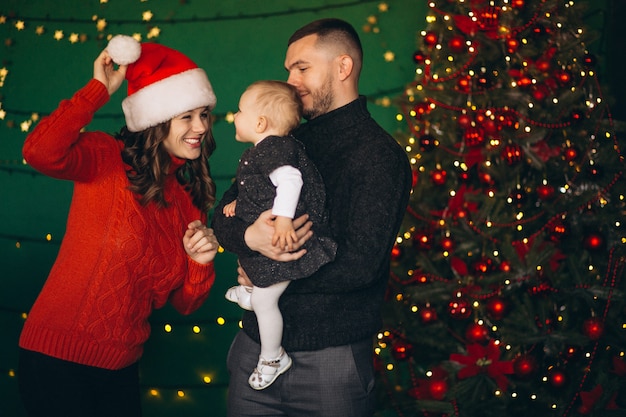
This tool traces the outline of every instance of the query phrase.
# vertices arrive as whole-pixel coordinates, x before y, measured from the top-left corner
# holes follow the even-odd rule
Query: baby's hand
[[[236,200],[233,200],[232,202],[224,206],[223,210],[223,214],[227,217],[231,217],[235,216]]]
[[[285,217],[281,216],[277,216],[274,223],[274,234],[272,240],[273,245],[279,248],[283,248],[288,251],[292,251],[294,249],[294,245],[298,240],[293,224],[292,219]]]

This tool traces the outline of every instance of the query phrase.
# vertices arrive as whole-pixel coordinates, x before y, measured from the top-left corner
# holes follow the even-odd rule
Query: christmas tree
[[[581,4],[568,0],[430,0],[426,29],[420,34],[414,58],[417,76],[398,101],[408,128],[398,136],[414,166],[414,185],[410,204],[392,256],[392,277],[384,312],[385,323],[376,347],[378,370],[383,387],[380,401],[397,416],[581,416],[625,416],[626,412],[626,334],[624,265],[626,242],[624,161],[606,98],[601,94],[597,58],[588,48],[591,33],[583,26]]]

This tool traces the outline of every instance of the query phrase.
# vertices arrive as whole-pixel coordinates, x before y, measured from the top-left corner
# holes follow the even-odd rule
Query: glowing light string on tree
[[[430,182],[426,181],[424,188],[429,192],[421,196],[427,201],[434,200],[436,204],[418,200],[407,211],[407,222],[412,219],[424,222],[426,232],[419,227],[408,227],[392,252],[393,268],[407,267],[407,277],[392,271],[389,295],[391,304],[396,301],[398,309],[411,308],[410,312],[419,312],[416,302],[432,302],[433,295],[443,294],[456,284],[460,288],[457,294],[441,297],[464,303],[464,308],[475,308],[474,313],[480,317],[479,309],[495,309],[487,304],[497,298],[500,290],[527,287],[531,297],[548,293],[549,297],[555,296],[555,302],[563,304],[554,306],[555,313],[535,318],[538,333],[548,335],[557,330],[558,323],[564,320],[574,320],[569,316],[576,311],[567,312],[569,305],[568,295],[584,289],[592,293],[582,312],[584,323],[583,335],[593,342],[590,351],[586,353],[585,367],[588,371],[581,373],[582,377],[568,370],[566,365],[578,349],[574,347],[559,349],[554,354],[554,366],[544,370],[525,360],[517,360],[516,371],[522,377],[521,364],[532,373],[538,371],[544,373],[543,381],[554,389],[562,389],[570,378],[578,379],[572,396],[565,397],[563,403],[552,400],[552,393],[546,394],[543,400],[548,407],[562,416],[569,415],[580,397],[585,408],[578,409],[582,413],[589,413],[598,401],[600,390],[595,388],[585,392],[587,381],[591,376],[591,371],[596,367],[602,373],[602,364],[598,364],[596,356],[600,353],[598,340],[604,326],[608,326],[609,310],[616,296],[622,297],[618,291],[619,279],[624,271],[625,260],[622,249],[615,245],[626,244],[626,239],[617,228],[621,227],[619,218],[612,220],[613,224],[606,225],[608,229],[616,228],[614,239],[611,243],[608,264],[605,269],[602,254],[608,237],[602,235],[604,229],[585,231],[585,224],[579,224],[578,217],[593,216],[612,203],[617,207],[623,207],[624,196],[618,184],[623,172],[623,165],[616,167],[614,172],[602,177],[602,162],[617,160],[623,164],[624,158],[619,148],[614,125],[594,72],[588,68],[581,70],[579,79],[574,79],[574,75],[567,72],[581,64],[588,67],[592,66],[594,59],[585,49],[585,56],[564,63],[563,52],[558,58],[559,69],[548,71],[550,67],[541,66],[546,75],[556,77],[554,91],[563,90],[570,95],[572,101],[581,98],[586,101],[584,111],[569,113],[568,106],[560,103],[561,96],[552,98],[555,111],[548,103],[537,105],[545,96],[533,92],[527,109],[511,108],[509,113],[525,125],[523,132],[518,127],[507,133],[508,144],[500,137],[494,137],[489,143],[475,138],[465,143],[466,147],[456,148],[455,141],[462,137],[454,134],[455,125],[446,129],[445,122],[454,121],[457,116],[450,113],[479,115],[486,111],[497,114],[503,106],[481,106],[472,98],[491,99],[490,93],[497,93],[496,86],[484,83],[475,91],[470,90],[461,92],[453,86],[446,91],[446,83],[453,81],[476,63],[477,55],[464,55],[472,64],[458,58],[454,55],[464,51],[457,35],[453,36],[450,15],[437,8],[443,18],[438,22],[433,18],[427,17],[427,23],[438,23],[442,34],[440,40],[436,30],[422,32],[423,42],[432,52],[432,58],[419,51],[413,55],[418,65],[426,64],[426,68],[418,67],[416,73],[421,80],[410,85],[399,107],[406,121],[410,134],[424,133],[422,138],[408,137],[406,149],[414,165],[421,164],[415,170],[414,185],[418,191],[417,177],[430,171]],[[456,188],[446,192],[442,186],[446,185],[446,170],[453,172],[447,178],[469,183],[467,171],[456,158],[464,158],[469,167],[480,161],[486,168],[493,167],[492,174],[497,174],[498,162],[494,157],[500,156],[508,165],[500,164],[500,170],[508,171],[513,162],[521,162],[523,157],[520,147],[515,147],[515,140],[529,147],[523,149],[539,154],[528,156],[529,167],[544,172],[530,175],[522,180],[513,178],[517,182],[516,195],[509,194],[507,202],[513,210],[506,209],[506,204],[501,205],[499,211],[494,211],[489,200],[485,201],[487,209],[479,211],[478,218],[463,205],[472,201],[482,201],[486,198],[454,200],[461,193]],[[532,28],[531,36],[550,29],[539,24],[544,15],[553,24],[553,29],[558,32],[567,18],[564,11],[561,19],[555,13],[561,11],[560,6],[573,9],[574,2],[541,1],[536,5],[537,11],[529,10],[532,16],[529,21],[496,30],[505,9],[522,8],[533,2],[521,0],[504,0],[502,8],[496,7],[497,2],[476,1],[470,2],[457,2],[439,3],[443,8],[458,9],[485,6],[476,13],[484,12],[485,26],[480,29],[487,38],[503,41],[511,55],[521,43],[510,34],[516,35]],[[470,230],[479,244],[465,246],[471,248],[464,254],[469,259],[481,259],[481,254],[489,254],[488,245],[502,245],[511,238],[502,232],[512,228],[514,251],[521,260],[530,259],[529,264],[519,266],[519,270],[513,272],[519,279],[513,280],[506,276],[496,275],[492,278],[468,271],[468,265],[454,263],[454,253],[448,253],[446,247],[436,247],[432,234],[439,229],[444,237],[451,231],[459,231],[465,240],[473,240],[467,235]],[[421,411],[426,415],[432,413],[446,413],[450,415],[459,415],[459,405],[456,400],[455,393],[441,398],[454,408],[444,409],[446,404],[437,403],[431,404],[431,397],[412,406],[404,394],[417,393],[420,387],[416,380],[413,366],[423,366],[415,357],[403,354],[411,351],[411,334],[404,334],[405,330],[410,332],[416,330],[420,339],[428,337],[427,329],[416,329],[409,318],[394,327],[394,321],[388,324],[394,330],[388,333],[401,339],[396,350],[388,340],[384,345],[390,345],[390,353],[398,365],[404,362],[412,366],[402,368],[410,373],[408,390],[396,382],[394,391],[390,373],[382,373],[393,409],[402,415],[404,403],[408,405],[406,410]],[[562,278],[555,272],[543,276],[546,260],[555,261],[555,255],[559,260],[564,256],[557,254],[569,226],[578,228],[577,234],[581,234],[583,238],[582,247],[591,254],[583,259],[587,264],[577,273],[575,262],[568,260],[573,269],[572,282],[567,279],[557,283],[550,281]],[[428,94],[439,95],[449,98],[445,93],[465,93],[469,96],[466,107],[446,103],[446,99],[427,98],[422,102],[415,104],[417,96]],[[512,77],[515,81],[509,85],[497,86],[518,88],[518,96],[528,93],[525,89],[534,82],[530,77],[520,78],[520,74],[502,72],[504,76]],[[554,243],[555,252],[535,248],[535,254],[530,253],[533,241],[540,242],[543,234],[549,239],[556,239]],[[569,41],[576,42],[583,29],[556,34],[546,41],[553,45],[554,40],[570,36]],[[537,202],[533,205],[524,205],[525,193],[532,191],[533,180],[539,182],[535,187]],[[430,271],[429,266],[441,259],[443,273],[450,271],[452,278]],[[518,58],[526,66],[532,64],[532,58],[519,55],[506,57],[506,65]],[[542,352],[542,344],[535,343],[531,346],[522,346],[519,355],[535,350]],[[439,59],[446,75],[430,74],[436,66],[435,59]],[[483,277],[490,286],[482,290],[471,290]],[[446,44],[443,40],[446,33],[453,37],[447,46],[452,53],[446,57],[444,49]],[[586,119],[591,122],[598,121],[594,126],[577,128],[577,123]],[[488,193],[490,198],[500,195],[506,196],[507,190],[499,191],[492,184],[493,192]],[[502,214],[498,217],[513,216],[511,221],[490,218],[490,212]],[[466,212],[463,217],[449,207],[454,204]],[[564,181],[559,186],[560,194],[554,195],[555,187],[549,183]],[[609,119],[610,130],[605,131],[602,121],[606,115]],[[538,399],[534,391],[541,391],[538,387],[528,391],[534,401]],[[494,263],[503,256],[493,248]],[[548,120],[543,119],[541,112],[533,113],[536,106],[538,111],[545,110]],[[391,360],[386,367],[389,372],[396,369]],[[473,303],[469,304],[459,294],[467,294]],[[465,43],[479,49],[477,41],[469,41]],[[380,346],[379,356],[383,357],[386,347]],[[520,397],[514,392],[509,398],[515,401]],[[469,28],[472,23],[463,19],[459,20]],[[606,140],[612,141],[613,150],[607,148]],[[402,313],[390,317],[402,321]],[[475,150],[483,146],[484,157]],[[586,97],[570,94],[575,91],[580,95],[581,89]],[[464,169],[455,176],[456,171],[452,166]],[[400,401],[393,401],[399,392],[402,396]],[[430,1],[429,8],[436,8],[435,1]],[[492,329],[495,337],[499,329],[494,325]],[[501,147],[503,153],[496,155],[494,151]],[[475,338],[478,333],[470,333],[465,336]],[[587,85],[596,87],[587,91],[583,90]],[[420,340],[426,347],[431,345],[425,340]],[[452,163],[448,169],[449,157],[452,156]],[[419,286],[435,283],[439,286]],[[563,130],[563,136],[559,137],[558,130]],[[414,250],[416,259],[409,257]],[[519,165],[513,173],[521,172]],[[601,263],[600,268],[596,268],[595,262]],[[536,261],[536,271],[531,270]],[[550,147],[558,141],[559,146]],[[602,309],[602,314],[593,313]],[[491,393],[496,397],[502,393]],[[439,190],[442,198],[437,199]],[[599,280],[603,274],[605,280]],[[601,297],[596,291],[602,291]],[[623,254],[616,254],[619,249]],[[592,317],[585,318],[585,313]],[[459,67],[466,69],[460,72]],[[553,205],[555,213],[551,213]],[[453,61],[457,66],[450,65]],[[533,224],[537,230],[532,230]],[[528,50],[533,53],[532,47]],[[495,68],[493,73],[497,76]],[[612,212],[608,210],[609,217]]]

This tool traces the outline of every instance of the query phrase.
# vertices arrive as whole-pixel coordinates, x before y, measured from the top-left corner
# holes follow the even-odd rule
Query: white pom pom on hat
[[[121,65],[127,65],[136,62],[141,54],[141,44],[131,36],[123,35],[116,35],[110,40],[106,49],[109,55],[116,64]]]
[[[138,132],[167,121],[178,115],[197,108],[206,107],[212,110],[216,104],[215,94],[204,70],[200,68],[190,59],[180,52],[162,45],[151,42],[140,43],[130,36],[116,35],[110,41],[106,49],[114,62],[120,65],[128,65],[126,76],[128,86],[127,97],[121,102],[128,130],[132,132]]]

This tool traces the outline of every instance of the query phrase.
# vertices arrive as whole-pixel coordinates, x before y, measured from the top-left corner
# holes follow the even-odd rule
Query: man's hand
[[[250,249],[256,251],[272,260],[284,262],[296,260],[300,258],[306,253],[306,249],[300,249],[302,246],[313,234],[311,230],[312,222],[308,221],[308,215],[304,215],[294,220],[293,224],[296,231],[297,240],[293,246],[293,251],[288,251],[283,248],[276,247],[272,243],[272,239],[274,235],[274,221],[276,217],[271,212],[271,210],[267,210],[260,215],[255,222],[246,229],[244,236],[245,242]]]

